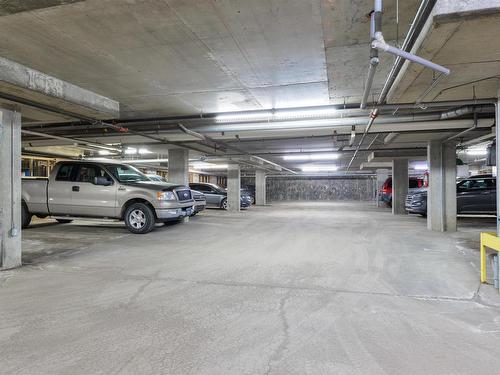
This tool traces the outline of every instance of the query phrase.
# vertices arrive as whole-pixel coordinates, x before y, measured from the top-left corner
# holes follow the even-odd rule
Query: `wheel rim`
[[[223,200],[222,207],[223,209],[227,209],[227,200],[225,200],[224,202]]]
[[[146,217],[144,213],[140,210],[133,210],[129,215],[129,221],[130,225],[136,229],[142,229],[146,224]]]

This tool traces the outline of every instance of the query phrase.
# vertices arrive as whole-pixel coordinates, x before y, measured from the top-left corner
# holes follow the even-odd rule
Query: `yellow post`
[[[485,233],[481,233],[480,248],[480,256],[481,274],[480,279],[481,283],[486,283],[487,281],[487,268],[486,255],[486,251],[485,247],[483,243],[483,234]]]

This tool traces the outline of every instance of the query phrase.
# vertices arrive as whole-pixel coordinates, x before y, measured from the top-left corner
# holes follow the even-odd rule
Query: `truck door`
[[[51,215],[71,215],[72,203],[72,189],[78,168],[78,164],[69,162],[66,163],[62,162],[57,169],[50,177],[47,190],[47,199],[49,211]]]
[[[91,164],[81,164],[72,187],[72,215],[76,216],[91,217],[115,217],[116,207],[116,185],[113,179],[104,169],[97,165]],[[102,184],[103,181],[107,181],[107,184]]]

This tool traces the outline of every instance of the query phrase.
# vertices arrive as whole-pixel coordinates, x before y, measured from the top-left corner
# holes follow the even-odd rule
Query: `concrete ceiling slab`
[[[436,87],[422,100],[453,100],[468,99],[472,97],[481,98],[496,97],[500,72],[500,1],[494,0],[485,2],[479,1],[443,1],[438,3],[427,26],[427,32],[422,36],[419,48],[412,51],[420,56],[450,68],[452,72],[449,76],[440,80]],[[429,88],[435,76],[432,71],[416,64],[406,62],[396,86],[389,94],[389,100],[398,102],[415,101]]]

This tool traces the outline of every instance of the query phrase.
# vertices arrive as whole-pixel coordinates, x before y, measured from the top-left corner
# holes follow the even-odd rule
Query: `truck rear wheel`
[[[124,218],[127,229],[131,232],[135,234],[143,234],[151,232],[154,228],[156,220],[152,209],[147,205],[143,203],[134,203],[127,208],[125,212]]]
[[[32,218],[32,214],[29,211],[25,203],[23,203],[22,206],[21,213],[21,217],[22,227],[23,229],[28,227],[30,224]]]

